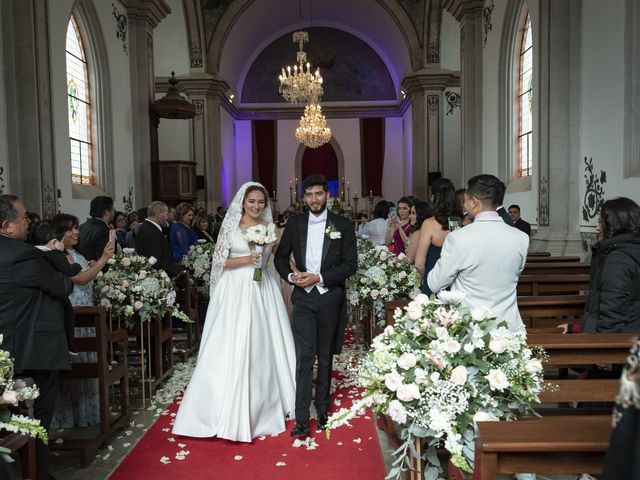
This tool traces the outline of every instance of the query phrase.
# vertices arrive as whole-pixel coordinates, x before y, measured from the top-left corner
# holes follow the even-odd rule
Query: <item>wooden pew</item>
[[[521,274],[522,275],[589,275],[590,271],[590,264],[579,262],[527,262]]]
[[[200,337],[200,330],[198,326],[198,298],[197,285],[186,272],[184,272],[175,278],[176,298],[176,303],[180,305],[180,310],[186,314],[194,323],[185,323],[179,328],[174,328],[174,344],[177,343],[176,333],[180,334],[184,333],[186,337],[186,348],[183,350],[176,350],[175,355],[181,357],[182,361],[186,360],[190,356],[198,352]]]
[[[476,440],[476,447],[474,479],[487,480],[496,478],[499,473],[519,473],[524,472],[547,473],[596,473],[601,470],[605,453],[608,447],[611,430],[611,415],[580,416],[576,415],[528,419],[516,422],[479,422]],[[530,346],[542,346],[550,357],[544,367],[564,367],[599,363],[616,364],[625,364],[635,334],[591,334],[553,335],[529,335],[527,341]],[[560,386],[558,392],[544,392],[541,397],[546,401],[589,401],[614,400],[617,380],[559,380],[554,382]]]
[[[520,275],[517,287],[517,295],[522,296],[557,295],[580,294],[580,292],[587,292],[590,288],[590,276],[586,274],[578,275]]]
[[[65,450],[79,450],[81,454],[81,467],[86,467],[93,459],[98,448],[104,447],[117,431],[128,426],[130,421],[129,385],[127,355],[128,335],[125,329],[110,330],[107,324],[107,317],[105,309],[101,307],[75,307],[75,327],[90,327],[95,328],[95,337],[75,337],[75,346],[79,352],[96,352],[97,360],[93,363],[73,363],[71,371],[62,371],[58,374],[60,379],[98,379],[99,390],[100,424],[99,432],[93,438],[71,439],[63,438],[64,442],[60,444],[54,442],[50,443],[50,448]],[[119,385],[119,402],[120,411],[117,417],[113,417],[110,410],[109,395],[111,386]]]
[[[580,257],[576,256],[533,256],[531,257],[527,256],[527,262],[538,262],[547,263],[552,262],[556,263],[575,262],[580,262]]]
[[[547,257],[551,256],[551,253],[550,252],[542,251],[531,251],[527,253],[527,258],[532,257]]]
[[[523,321],[527,329],[534,328],[551,328],[568,321],[579,321],[583,314],[587,296],[585,295],[541,295],[539,296],[528,296],[518,297],[518,307]]]
[[[395,321],[394,317],[394,313],[397,308],[403,309],[408,305],[411,300],[409,299],[403,299],[387,302],[385,302],[386,325],[394,325]]]

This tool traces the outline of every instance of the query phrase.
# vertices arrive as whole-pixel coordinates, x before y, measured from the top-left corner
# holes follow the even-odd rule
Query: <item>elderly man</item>
[[[505,223],[496,210],[504,195],[503,183],[492,175],[478,175],[470,179],[464,195],[464,207],[473,223],[449,234],[444,242],[440,258],[427,277],[428,286],[434,293],[450,286],[452,290],[465,292],[465,303],[469,306],[487,305],[498,318],[506,321],[509,329],[513,331],[523,331],[524,326],[518,310],[516,289],[519,275],[524,267],[530,238],[519,230]]]
[[[15,361],[15,373],[33,378],[40,391],[40,396],[35,400],[34,409],[35,417],[40,420],[45,429],[49,428],[54,409],[58,370],[70,368],[67,340],[65,334],[63,305],[61,300],[67,298],[73,289],[73,284],[70,278],[54,270],[45,259],[43,252],[24,242],[27,236],[29,222],[23,202],[13,195],[0,195],[0,288],[0,334],[4,336],[2,348],[8,350]],[[38,439],[36,445],[37,467],[37,480],[47,480],[51,478],[48,466],[48,448]]]
[[[167,205],[159,201],[154,201],[149,206],[147,210],[147,218],[139,226],[135,238],[136,251],[141,255],[148,257],[154,256],[157,260],[155,267],[166,272],[169,276],[174,277],[180,273],[183,269],[179,264],[173,263],[170,243],[163,232],[162,226],[166,224],[169,212]]]

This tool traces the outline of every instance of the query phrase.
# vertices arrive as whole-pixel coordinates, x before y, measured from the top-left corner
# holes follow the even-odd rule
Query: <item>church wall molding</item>
[[[625,13],[624,62],[625,66],[624,79],[624,119],[623,174],[624,178],[640,177],[640,61],[637,57],[640,50],[640,4],[635,0],[625,0]]]
[[[126,8],[129,21],[133,20],[144,21],[148,24],[150,29],[154,29],[163,19],[171,13],[171,9],[165,0],[119,0]]]

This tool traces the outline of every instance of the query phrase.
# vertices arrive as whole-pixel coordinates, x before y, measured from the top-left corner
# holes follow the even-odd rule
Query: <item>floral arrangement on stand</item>
[[[21,379],[14,379],[14,366],[10,355],[7,351],[0,349],[0,429],[25,435],[32,437],[38,437],[46,444],[48,439],[46,430],[41,425],[40,420],[23,415],[13,413],[8,409],[8,405],[16,406],[20,401],[27,400],[33,400],[39,396],[39,391],[36,385],[29,386]],[[0,344],[2,344],[4,335],[0,334]]]
[[[133,249],[124,249],[124,253],[115,255],[108,261],[109,269],[105,272],[100,272],[97,277],[94,292],[97,304],[102,306],[109,310],[114,318],[120,319],[129,328],[134,326],[136,316],[143,322],[162,318],[168,313],[187,323],[194,323],[191,319],[179,309],[179,305],[175,303],[176,293],[172,282],[166,272],[153,268],[157,261],[154,257],[146,257],[134,254]]]
[[[465,294],[442,291],[437,297],[420,294],[403,310],[396,309],[395,323],[374,339],[370,350],[359,365],[358,376],[365,391],[351,408],[338,411],[330,417],[327,432],[344,424],[368,407],[389,416],[400,428],[401,447],[394,452],[396,458],[387,478],[401,478],[402,472],[411,468],[411,457],[416,455],[414,441],[419,438],[427,442],[425,479],[434,480],[443,472],[434,448],[442,444],[451,455],[452,463],[463,471],[469,473],[473,472],[475,425],[477,421],[513,419],[516,413],[512,408],[516,404],[520,411],[531,411],[533,403],[539,403],[538,394],[543,389],[543,369],[544,351],[537,349],[533,351],[527,347],[525,331],[515,333],[508,330],[504,321],[497,319],[487,307],[480,306],[472,308],[460,306]]]
[[[190,275],[198,284],[198,292],[202,295],[208,298],[210,289],[210,282],[212,255],[216,244],[208,243],[203,243],[199,243],[190,247],[188,252],[182,259],[182,265],[186,268]]]
[[[358,266],[356,273],[347,280],[347,296],[350,306],[372,306],[377,326],[382,328],[385,323],[385,302],[406,298],[413,298],[420,293],[422,279],[419,273],[411,264],[404,260],[404,254],[396,256],[384,246],[376,245],[365,236],[357,238]]]

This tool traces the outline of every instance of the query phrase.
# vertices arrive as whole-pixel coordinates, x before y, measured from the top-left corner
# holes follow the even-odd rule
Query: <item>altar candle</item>
[[[369,196],[374,196],[372,194],[372,190],[369,191]]]

